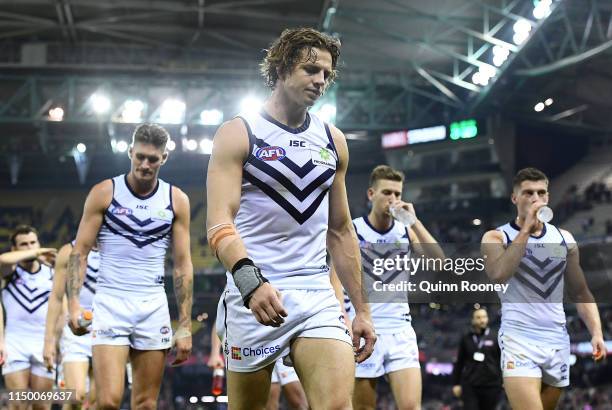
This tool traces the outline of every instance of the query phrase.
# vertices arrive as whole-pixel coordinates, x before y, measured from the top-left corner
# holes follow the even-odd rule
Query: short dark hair
[[[135,130],[132,137],[132,145],[136,143],[142,143],[151,144],[157,148],[165,149],[167,143],[170,138],[169,132],[162,127],[156,124],[145,123],[138,126]]]
[[[379,165],[372,170],[370,177],[369,186],[373,187],[378,180],[390,180],[394,181],[403,182],[404,180],[404,174],[400,171],[396,170],[389,166],[385,165]]]
[[[29,225],[23,224],[22,225],[18,225],[13,231],[10,236],[10,240],[13,247],[17,245],[16,240],[17,235],[22,235],[32,233],[36,234],[38,237],[38,231],[33,227]]]
[[[280,73],[283,74],[290,73],[299,62],[300,54],[303,49],[307,49],[308,51],[305,61],[316,61],[316,53],[312,48],[317,48],[326,50],[330,52],[332,60],[332,72],[328,78],[326,86],[330,85],[333,81],[337,74],[336,69],[337,62],[340,54],[340,40],[311,28],[295,28],[293,29],[286,29],[281,33],[280,37],[275,40],[266,51],[266,55],[260,65],[260,69],[266,84],[269,88],[274,89]]]
[[[522,182],[527,181],[540,181],[544,180],[548,184],[549,182],[548,177],[540,170],[536,168],[532,167],[528,167],[522,169],[517,172],[513,179],[513,189],[514,189],[520,186]]]

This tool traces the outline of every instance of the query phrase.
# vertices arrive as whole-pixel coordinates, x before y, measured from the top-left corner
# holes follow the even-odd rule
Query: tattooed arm
[[[79,227],[75,244],[69,257],[66,272],[66,290],[68,299],[69,321],[69,325],[74,334],[81,335],[87,332],[86,328],[79,327],[78,320],[82,310],[80,305],[79,298],[85,275],[88,255],[94,245],[103,220],[103,216],[112,199],[113,187],[111,180],[105,180],[92,188],[85,202],[83,214]]]
[[[172,233],[174,260],[174,270],[173,274],[174,284],[174,289],[177,301],[178,311],[178,325],[175,334],[176,358],[172,364],[177,365],[188,359],[191,353],[192,346],[191,331],[191,318],[193,298],[193,268],[190,250],[190,208],[188,196],[179,189],[173,186],[172,190],[175,219],[173,224]]]

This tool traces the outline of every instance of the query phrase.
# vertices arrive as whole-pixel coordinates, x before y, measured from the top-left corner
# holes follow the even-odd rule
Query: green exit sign
[[[460,121],[451,123],[450,128],[450,140],[468,139],[476,137],[478,134],[478,127],[476,119],[467,119],[469,120]]]

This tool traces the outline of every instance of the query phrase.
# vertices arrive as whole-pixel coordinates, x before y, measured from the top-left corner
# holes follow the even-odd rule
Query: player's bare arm
[[[534,229],[539,223],[536,216],[537,211],[543,204],[539,202],[535,202],[530,208],[519,233],[512,242],[512,246],[504,247],[503,233],[497,230],[493,230],[486,232],[481,241],[481,251],[485,259],[485,270],[490,279],[496,283],[505,283],[513,276],[516,271],[525,252],[526,246],[530,236]]]
[[[208,361],[207,362],[207,366],[211,368],[221,368],[225,367],[224,359],[221,348],[221,341],[217,334],[216,323],[213,324],[211,331],[211,348]]]
[[[213,142],[213,149],[208,168],[207,183],[207,236],[210,245],[225,268],[233,274],[246,306],[251,310],[259,323],[272,326],[280,326],[287,314],[281,302],[280,292],[267,283],[256,266],[257,261],[250,261],[245,247],[234,225],[234,220],[240,205],[243,165],[248,155],[248,140],[246,128],[241,120],[237,118],[224,124],[218,130]]]
[[[41,263],[52,264],[57,254],[57,249],[53,248],[37,248],[39,249],[34,249],[11,251],[1,254],[0,255],[0,273],[4,276],[11,274],[15,265],[23,261],[35,258],[40,259]]]
[[[6,359],[5,347],[4,328],[4,315],[3,306],[1,302],[0,305],[0,366],[3,365]]]
[[[344,303],[344,290],[333,265],[330,268],[330,280],[335,296],[338,301],[340,305],[341,311],[349,331],[353,330],[352,329],[350,317],[346,311]]]
[[[357,351],[356,361],[360,362],[366,359],[371,355],[376,338],[371,320],[370,309],[361,285],[361,259],[356,234],[351,220],[347,198],[345,179],[349,157],[345,136],[337,128],[330,126],[334,143],[338,152],[339,159],[333,184],[330,189],[329,210],[329,226],[327,236],[327,245],[332,257],[332,261],[342,285],[346,289],[355,308],[356,315],[352,325],[354,346]],[[365,345],[360,349],[360,338],[365,338]]]
[[[113,190],[112,180],[105,180],[92,188],[86,199],[82,218],[78,230],[76,241],[68,260],[66,272],[66,290],[68,299],[69,319],[69,325],[74,334],[81,335],[87,332],[86,328],[79,326],[78,321],[81,311],[79,297],[85,276],[88,255],[95,244],[98,233],[102,224],[104,213],[112,200]]]
[[[46,319],[43,358],[48,369],[53,369],[56,363],[56,358],[57,344],[62,332],[65,322],[64,311],[64,299],[66,288],[66,271],[68,262],[72,248],[72,244],[67,244],[62,247],[58,253],[55,265],[55,270],[53,278],[53,285],[48,305],[48,310]]]
[[[416,217],[416,222],[412,226],[408,228],[409,237],[414,249],[417,254],[425,256],[426,258],[443,260],[445,257],[444,251],[435,239],[420,220]],[[416,216],[416,212],[412,203],[399,202],[406,207],[411,213]]]
[[[174,264],[173,278],[178,310],[178,325],[175,334],[176,360],[171,364],[177,365],[182,363],[189,358],[192,349],[191,320],[193,297],[193,268],[190,250],[190,208],[188,196],[178,188],[172,187],[172,193],[175,218],[172,229]]]
[[[578,314],[587,327],[592,338],[591,340],[594,360],[600,360],[605,358],[607,353],[602,331],[600,316],[598,308],[594,298],[589,289],[582,269],[580,263],[579,249],[577,243],[573,242],[568,244],[567,266],[565,273],[565,281],[570,299],[575,302]],[[569,232],[562,230],[565,237],[572,237]]]

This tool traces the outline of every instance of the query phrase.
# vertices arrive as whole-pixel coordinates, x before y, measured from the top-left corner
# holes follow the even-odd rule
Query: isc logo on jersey
[[[256,151],[256,157],[261,160],[265,161],[269,161],[282,160],[286,156],[286,152],[284,148],[277,146],[270,146],[266,147],[260,148]]]

